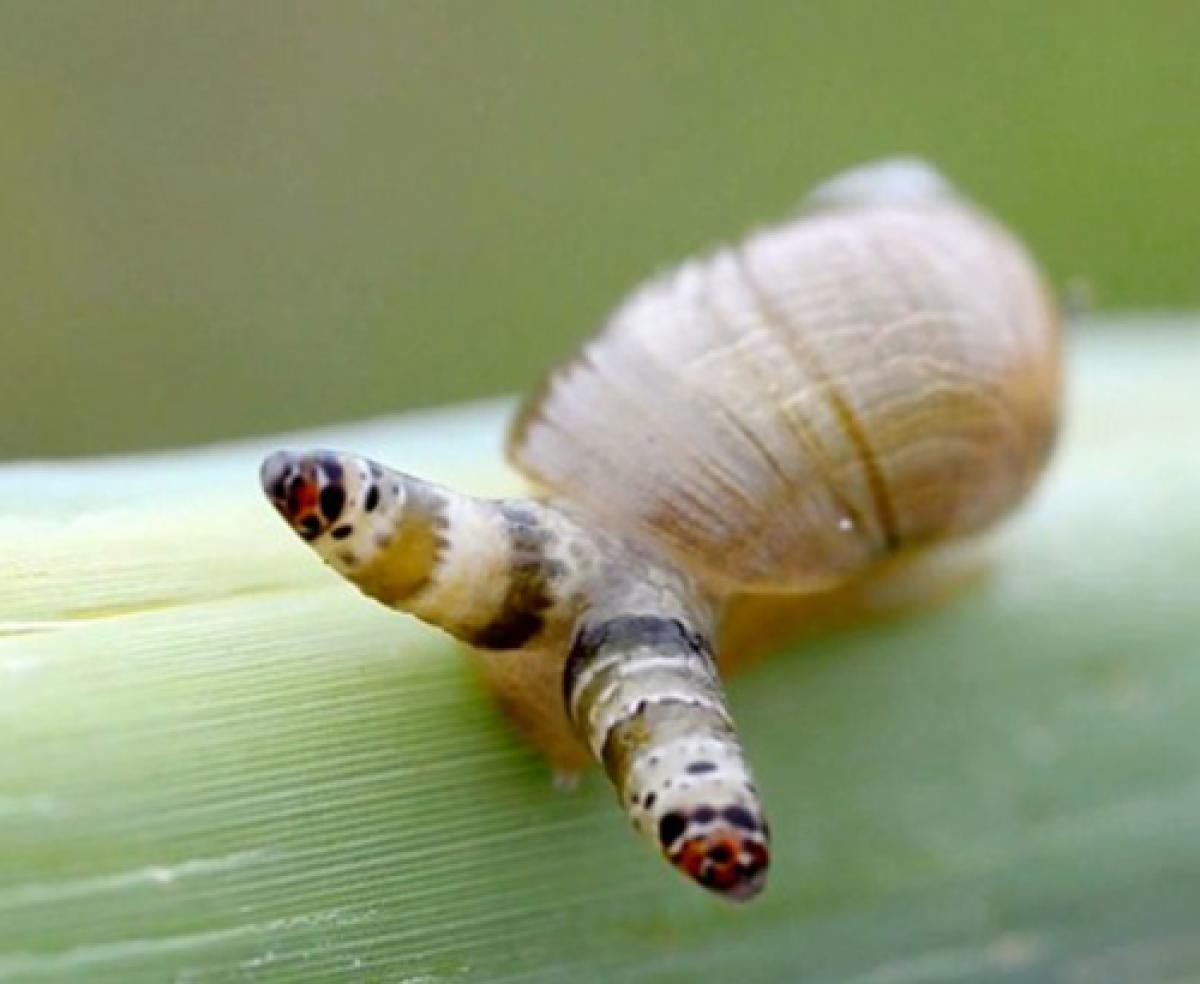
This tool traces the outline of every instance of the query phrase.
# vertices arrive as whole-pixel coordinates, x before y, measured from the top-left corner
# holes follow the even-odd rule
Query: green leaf
[[[824,636],[753,666],[729,690],[774,821],[774,869],[764,897],[742,908],[706,896],[672,872],[627,830],[599,774],[572,796],[555,792],[539,759],[515,740],[463,657],[441,636],[365,600],[321,566],[260,499],[255,468],[262,450],[282,444],[346,446],[481,493],[516,487],[497,454],[507,405],[484,405],[243,445],[121,460],[13,465],[0,472],[0,981],[419,980],[846,980],[884,984],[937,980],[1180,980],[1200,966],[1200,460],[1200,322],[1132,319],[1083,329],[1070,347],[1068,415],[1059,455],[1038,496],[997,537],[993,573],[949,605]]]

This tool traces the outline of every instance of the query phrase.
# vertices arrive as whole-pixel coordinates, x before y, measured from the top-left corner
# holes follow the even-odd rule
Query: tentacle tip
[[[752,874],[748,874],[738,880],[729,888],[721,891],[722,896],[732,901],[739,902],[748,901],[758,896],[766,886],[768,859],[764,857],[763,866]]]
[[[287,484],[295,468],[295,455],[285,450],[278,450],[265,457],[260,466],[259,472],[260,482],[264,494],[278,506],[286,497]]]
[[[348,499],[344,470],[340,457],[333,452],[317,451],[301,454],[277,450],[265,458],[260,467],[260,481],[265,495],[280,515],[302,539],[311,542],[331,528],[342,512]]]
[[[714,811],[701,807],[687,820],[671,821],[680,814],[668,814],[660,828],[663,832],[682,823],[683,828],[675,838],[662,837],[667,859],[681,871],[702,886],[732,901],[747,901],[757,896],[765,886],[769,861],[769,855],[764,826],[748,820],[749,812],[739,807],[729,808],[730,820],[721,817],[714,822],[712,816]]]
[[[731,901],[750,901],[765,888],[769,858],[767,847],[762,841],[749,838],[737,831],[719,831],[686,841],[672,862],[700,885]]]

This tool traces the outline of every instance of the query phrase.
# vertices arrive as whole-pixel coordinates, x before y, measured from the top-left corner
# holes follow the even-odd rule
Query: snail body
[[[719,684],[714,641],[729,600],[750,595],[807,595],[868,576],[902,552],[978,532],[1011,510],[1032,488],[1052,448],[1059,404],[1059,321],[1035,266],[1017,240],[920,162],[890,161],[852,171],[820,186],[800,216],[661,275],[631,295],[577,357],[556,371],[516,419],[509,455],[540,491],[530,499],[490,501],[468,497],[349,454],[275,454],[263,464],[263,488],[290,524],[325,560],[372,597],[438,625],[479,650],[499,698],[558,765],[576,767],[587,752],[604,765],[631,820],[681,871],[728,898],[751,898],[765,883],[768,826]]]

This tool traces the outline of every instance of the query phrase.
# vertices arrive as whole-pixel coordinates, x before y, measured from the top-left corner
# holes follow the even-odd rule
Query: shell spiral
[[[649,536],[686,568],[721,590],[802,591],[852,575],[886,552],[979,529],[1011,509],[1033,485],[1053,445],[1059,393],[1060,330],[1057,312],[1033,262],[1015,237],[918,162],[886,162],[844,174],[816,190],[802,214],[660,276],[634,292],[576,358],[557,371],[517,420],[509,446],[514,462],[538,482],[621,529]]]

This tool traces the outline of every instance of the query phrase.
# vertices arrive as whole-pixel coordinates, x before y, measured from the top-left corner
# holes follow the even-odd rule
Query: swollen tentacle
[[[478,648],[506,650],[522,648],[558,630],[573,617],[569,602],[575,592],[573,572],[562,555],[566,547],[559,524],[540,503],[481,500],[390,469],[360,456],[321,451],[297,455],[281,451],[268,458],[261,471],[264,488],[279,512],[327,563],[376,601],[411,613]]]
[[[571,649],[564,675],[564,694],[570,718],[604,766],[636,828],[656,844],[670,862],[704,886],[736,900],[755,896],[765,883],[768,833],[761,806],[719,685],[707,625],[681,617],[643,614],[615,616],[583,623]]]
[[[763,886],[768,858],[766,823],[719,685],[712,653],[710,611],[695,584],[656,552],[590,526],[565,506],[535,500],[480,500],[389,469],[359,456],[319,451],[301,455],[279,452],[263,462],[262,485],[279,512],[322,558],[373,599],[423,618],[497,659],[529,658],[526,682],[553,673],[563,680],[564,705],[541,707],[543,733],[564,735],[572,728],[607,771],[631,820],[676,866],[704,886],[736,900],[754,896]],[[513,696],[523,692],[519,676],[510,678]]]

